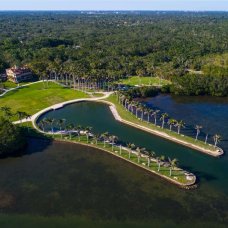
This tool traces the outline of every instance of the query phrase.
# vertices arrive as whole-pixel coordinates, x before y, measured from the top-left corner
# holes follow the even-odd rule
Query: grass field
[[[69,100],[80,98],[89,97],[84,93],[79,91],[75,91],[67,88],[62,87],[50,81],[48,88],[44,88],[43,83],[38,83],[12,91],[7,94],[3,97],[0,97],[0,107],[7,106],[11,108],[13,112],[19,111],[23,111],[28,113],[33,114],[49,106]]]
[[[117,81],[120,83],[132,86],[137,86],[135,85],[142,86],[146,86],[144,85],[149,86],[147,85],[156,86],[161,86],[166,85],[171,83],[167,80],[161,79],[161,80],[157,77],[142,77],[134,76],[132,77],[127,78],[129,79],[124,79]]]
[[[195,139],[188,136],[183,136],[176,133],[178,132],[170,131],[167,129],[162,129],[162,128],[151,123],[147,123],[146,121],[142,121],[138,119],[124,108],[123,106],[118,103],[116,95],[111,95],[110,97],[106,99],[106,100],[111,102],[116,105],[116,108],[119,114],[123,119],[134,123],[139,125],[144,126],[153,130],[160,131],[165,133],[172,137],[185,141],[185,142],[193,144],[200,147],[204,149],[207,149],[213,152],[214,151],[216,150],[212,145],[206,144],[202,141],[198,140],[199,141],[195,141]]]

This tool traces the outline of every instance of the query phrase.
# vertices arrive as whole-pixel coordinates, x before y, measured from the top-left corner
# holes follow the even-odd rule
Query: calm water
[[[45,117],[64,118],[69,122],[86,126],[91,126],[99,133],[107,131],[118,136],[121,140],[132,142],[138,145],[153,149],[156,153],[179,158],[181,166],[193,172],[199,177],[200,187],[193,191],[184,191],[142,171],[131,165],[99,151],[80,146],[59,143],[51,144],[45,141],[31,140],[26,155],[22,157],[5,159],[0,161],[0,211],[7,213],[25,213],[47,215],[85,215],[89,218],[160,221],[169,221],[176,224],[198,224],[202,222],[206,222],[214,226],[220,223],[228,224],[228,182],[227,178],[228,168],[227,155],[219,159],[210,157],[200,153],[116,122],[106,105],[94,103],[78,103],[46,114]],[[228,108],[227,102],[223,100],[200,102],[189,97],[189,101],[185,98],[177,100],[168,96],[159,96],[146,102],[158,107],[167,112],[175,118],[187,118],[186,122],[194,125],[194,118],[205,127],[210,122],[210,129],[218,128],[224,140],[227,136],[227,120],[226,115]],[[223,141],[221,145],[227,149],[227,142]]]

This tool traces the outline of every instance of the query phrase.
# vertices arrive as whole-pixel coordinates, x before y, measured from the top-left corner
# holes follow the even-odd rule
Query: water
[[[228,150],[228,98],[224,98],[203,96],[194,97],[184,96],[180,96],[160,95],[156,97],[143,100],[149,107],[154,108],[158,108],[161,112],[167,112],[169,115],[171,117],[178,120],[183,120],[186,124],[186,128],[182,129],[182,133],[195,137],[196,131],[193,127],[197,124],[202,126],[201,134],[199,135],[199,139],[204,140],[205,138],[205,134],[209,134],[209,139],[212,143],[213,139],[212,138],[214,134],[218,134],[222,136],[222,141],[220,145],[226,150]],[[191,128],[192,130],[188,129]]]
[[[4,159],[0,161],[0,196],[1,200],[0,208],[3,213],[24,213],[46,215],[84,215],[90,218],[104,219],[157,221],[161,224],[165,221],[177,224],[193,224],[197,225],[201,222],[206,222],[213,226],[223,223],[228,224],[228,183],[227,178],[228,168],[227,154],[221,158],[214,158],[165,140],[159,138],[139,130],[116,122],[106,105],[89,102],[69,105],[62,109],[47,113],[44,117],[65,118],[68,123],[72,122],[84,126],[92,126],[94,131],[101,133],[107,131],[118,136],[121,140],[132,142],[137,145],[146,147],[153,150],[158,154],[179,158],[181,166],[195,173],[199,178],[200,185],[198,189],[193,191],[182,190],[125,162],[99,151],[85,147],[60,143],[51,144],[41,141],[31,140],[25,156],[17,158]],[[228,108],[226,102],[198,102],[191,99],[189,101],[184,98],[177,101],[173,98],[165,96],[159,96],[146,101],[171,114],[175,118],[186,118],[185,110],[188,110],[188,124],[193,124],[195,119],[204,121],[208,118],[212,130],[217,126],[225,140],[226,136],[226,121],[224,109]],[[222,107],[219,114],[215,110],[215,106]],[[228,144],[224,140],[221,145],[226,149]],[[197,116],[193,114],[197,105]],[[216,115],[216,121],[210,116]],[[207,122],[203,122],[205,127]]]

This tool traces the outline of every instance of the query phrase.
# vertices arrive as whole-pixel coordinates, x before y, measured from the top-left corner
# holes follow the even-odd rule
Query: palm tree
[[[87,143],[89,143],[89,137],[91,133],[92,127],[89,127],[89,126],[85,128],[85,131],[87,139]]]
[[[160,170],[161,162],[165,160],[165,156],[162,155],[162,156],[155,158],[157,159],[158,167],[158,171],[157,169],[158,173]]]
[[[154,124],[157,125],[157,114],[161,111],[159,110],[154,110],[151,115],[154,117]]]
[[[45,126],[47,123],[45,118],[41,120],[38,124],[38,126],[42,128],[43,132],[45,132]]]
[[[217,134],[216,133],[213,137],[214,143],[214,147],[216,147],[219,141],[220,143],[221,140],[221,136]]]
[[[136,149],[137,153],[138,161],[139,164],[140,162],[141,154],[141,150],[138,146]]]
[[[172,126],[174,126],[175,125],[177,121],[174,119],[170,118],[168,121],[168,124],[170,128],[170,132],[172,130]]]
[[[198,125],[195,125],[196,132],[196,136],[195,141],[199,140],[198,139],[198,135],[200,134],[200,129],[202,129],[202,126]]]
[[[79,125],[77,127],[78,139],[79,137],[78,141],[81,141],[81,133],[82,127],[83,126]]]
[[[118,137],[114,135],[110,135],[112,136],[109,136],[109,138],[112,143],[112,152],[114,149],[114,145],[118,139]]]
[[[122,153],[122,144],[120,144],[119,147],[119,152],[121,156]]]
[[[177,166],[178,162],[178,161],[175,157],[172,161],[169,157],[168,159],[170,164],[170,177],[172,174],[172,170]]]
[[[71,141],[72,137],[72,131],[76,129],[75,128],[74,124],[70,123],[72,124],[67,125],[66,128],[68,132],[70,139]],[[62,134],[61,135],[62,137]]]
[[[135,148],[135,145],[131,143],[127,143],[127,147],[129,148],[128,152],[129,150],[129,160],[131,157],[132,150],[136,149]]]
[[[138,111],[142,110],[141,109],[140,105],[139,107],[138,105],[136,108],[136,118],[138,118]]]
[[[142,155],[142,153],[145,153],[146,149],[145,148],[141,148],[137,147],[136,150],[137,151],[138,163],[140,163],[140,159]]]
[[[106,147],[106,141],[109,137],[109,133],[107,132],[103,133],[101,136],[103,139],[104,147]]]
[[[160,120],[162,121],[162,130],[164,127],[165,121],[168,117],[168,114],[166,113],[162,113],[161,116]]]
[[[141,117],[141,121],[143,121],[144,114],[145,106],[144,105],[140,105]]]
[[[207,144],[208,136],[208,134],[206,134],[205,140],[205,144]]]
[[[149,124],[150,120],[150,116],[152,111],[150,108],[145,108],[144,113],[144,115],[147,115],[147,121]]]
[[[180,134],[180,131],[183,126],[184,129],[185,125],[185,122],[184,124],[183,120],[179,121],[177,121],[175,125],[176,126],[178,130],[178,134]]]
[[[99,134],[95,134],[94,133],[93,138],[95,141],[96,145],[98,145],[98,141],[100,137],[100,135]]]
[[[51,127],[52,134],[54,134],[54,125],[55,119],[51,118],[47,118],[46,121],[46,123],[50,125]]]
[[[153,157],[154,159],[155,153],[156,152],[150,151],[147,153],[148,157],[148,167],[150,167],[150,162]]]
[[[62,137],[62,129],[65,125],[66,120],[64,119],[60,119],[58,120],[57,121],[57,125],[58,125],[60,129],[61,139]]]

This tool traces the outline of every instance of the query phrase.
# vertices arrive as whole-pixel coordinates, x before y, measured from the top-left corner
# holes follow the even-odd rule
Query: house
[[[14,66],[14,67],[7,69],[6,68],[6,73],[8,80],[13,82],[18,83],[27,81],[31,81],[33,79],[33,75],[31,71],[26,67],[20,67]]]

